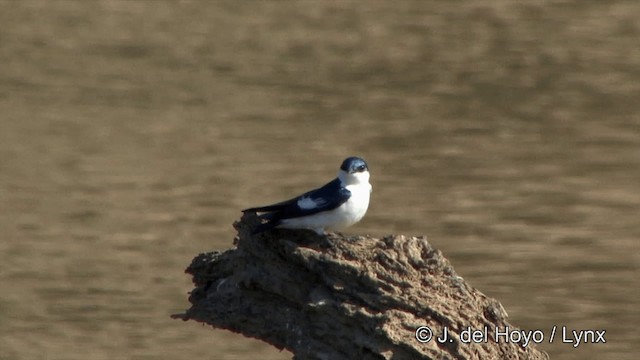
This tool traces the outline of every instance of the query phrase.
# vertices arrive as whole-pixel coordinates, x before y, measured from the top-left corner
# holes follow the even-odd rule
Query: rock
[[[535,349],[534,345],[506,341],[504,336],[495,341],[495,329],[514,331],[520,330],[506,322],[507,315],[501,304],[467,284],[454,270],[448,260],[423,237],[389,236],[379,239],[366,236],[344,236],[340,234],[321,236],[306,230],[276,230],[252,236],[251,231],[259,222],[255,214],[246,214],[234,225],[238,232],[234,248],[225,251],[199,254],[185,271],[192,275],[196,287],[188,298],[192,305],[185,313],[173,316],[186,320],[193,320],[253,337],[294,353],[296,359],[547,359],[548,355]],[[461,337],[468,328],[487,332],[486,341],[470,342]],[[427,326],[434,333],[431,341],[421,342],[416,339],[416,329]],[[450,341],[436,341],[446,327]]]

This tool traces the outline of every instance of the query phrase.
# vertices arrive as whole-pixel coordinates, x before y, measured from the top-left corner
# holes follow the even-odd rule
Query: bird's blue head
[[[340,168],[342,170],[349,174],[361,173],[369,170],[366,162],[362,158],[356,157],[347,157],[343,162]]]

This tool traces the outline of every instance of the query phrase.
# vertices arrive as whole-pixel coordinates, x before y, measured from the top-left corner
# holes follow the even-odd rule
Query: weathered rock
[[[286,348],[295,354],[295,359],[546,359],[546,354],[537,350],[530,344],[526,347],[517,343],[495,340],[494,328],[519,330],[506,322],[507,315],[500,303],[468,285],[454,270],[448,260],[423,237],[389,236],[379,239],[370,237],[333,234],[321,237],[307,230],[278,230],[256,235],[250,233],[258,221],[255,215],[249,214],[234,224],[238,232],[235,242],[236,247],[223,252],[206,253],[196,257],[186,271],[192,275],[196,286],[189,299],[193,306],[185,312],[174,317],[194,320],[263,340],[281,349]],[[459,335],[468,327],[488,330],[488,342],[463,343]],[[415,330],[423,326],[432,328],[434,338],[428,342],[418,342]],[[443,342],[435,341],[447,327],[450,341]]]

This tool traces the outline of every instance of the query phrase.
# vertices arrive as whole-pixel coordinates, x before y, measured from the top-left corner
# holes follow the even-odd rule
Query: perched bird
[[[364,216],[368,208],[372,187],[369,181],[370,175],[367,164],[363,159],[356,157],[349,157],[342,162],[337,178],[317,189],[312,190],[289,200],[270,205],[245,209],[243,212],[250,212],[261,213],[260,219],[264,222],[255,229],[254,234],[276,228],[300,229],[304,228],[313,230],[319,234],[324,234],[324,229],[329,228],[336,230],[346,228],[360,221]]]

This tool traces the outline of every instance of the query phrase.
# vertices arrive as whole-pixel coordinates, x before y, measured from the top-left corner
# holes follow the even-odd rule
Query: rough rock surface
[[[190,296],[191,309],[174,317],[194,320],[263,340],[281,349],[285,348],[294,353],[296,359],[546,359],[546,354],[537,350],[530,344],[524,347],[516,342],[495,341],[494,328],[519,330],[506,322],[507,315],[501,304],[468,285],[454,270],[448,260],[423,237],[389,236],[379,239],[370,237],[333,234],[321,236],[307,230],[277,230],[252,236],[251,230],[259,222],[254,214],[248,214],[234,224],[238,232],[233,249],[197,255],[186,271],[193,276],[195,287]],[[463,343],[459,334],[468,327],[488,330],[488,342]],[[416,340],[415,329],[425,325],[433,330],[434,339],[424,343]],[[451,341],[441,343],[435,340],[446,326]]]

